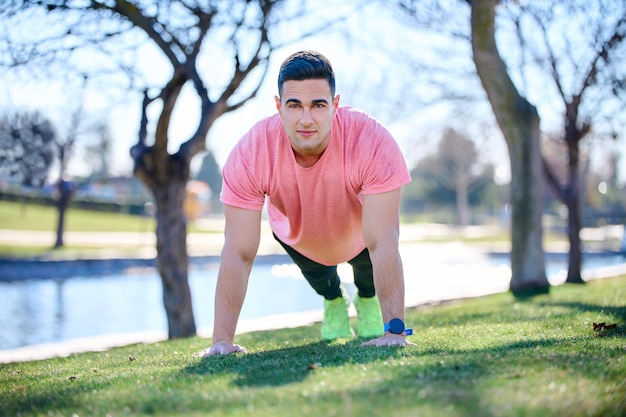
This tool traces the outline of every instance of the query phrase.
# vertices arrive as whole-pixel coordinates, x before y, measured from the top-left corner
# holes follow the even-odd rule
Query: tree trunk
[[[64,246],[63,233],[64,235],[64,228],[66,208],[59,205],[59,202],[57,202],[57,210],[58,216],[56,234],[56,240],[54,246],[56,248],[60,248]]]
[[[156,234],[157,244],[157,266],[161,277],[163,290],[163,301],[167,317],[169,338],[189,337],[196,335],[196,327],[193,313],[191,293],[188,281],[188,257],[186,241],[187,234],[186,225],[186,220],[183,209],[183,204],[186,192],[186,179],[178,176],[168,178],[168,182],[153,189],[157,210],[156,214],[157,224]]]
[[[508,141],[512,175],[511,188],[512,219],[511,226],[512,241],[511,262],[512,275],[510,288],[513,293],[523,295],[527,293],[544,293],[550,289],[545,270],[545,260],[543,246],[543,228],[542,224],[543,204],[541,160],[539,145],[539,121],[534,108],[527,107],[528,114],[524,117],[520,114],[516,122],[521,131],[524,139],[518,142]],[[532,123],[534,113],[537,122]]]
[[[72,184],[68,181],[60,179],[57,185],[57,197],[55,203],[57,209],[58,215],[56,234],[56,241],[54,247],[56,248],[60,248],[64,246],[64,242],[63,238],[65,225],[65,215],[73,194],[73,189]]]
[[[578,143],[575,141],[568,141],[569,162],[568,167],[569,185],[566,194],[566,203],[568,210],[568,235],[570,246],[569,250],[568,271],[566,281],[568,283],[584,283],[581,273],[582,265],[582,253],[580,233],[582,226],[582,222],[580,206],[580,198],[579,175],[578,171],[579,167],[579,160]]]
[[[581,246],[582,242],[580,236],[581,224],[580,226],[581,216],[577,197],[571,203],[571,207],[568,203],[568,236],[570,244],[568,266],[568,271],[566,281],[568,283],[584,283],[581,272],[582,268],[582,251]]]
[[[512,243],[511,258],[511,267],[512,273],[510,289],[515,295],[522,295],[549,292],[549,285],[545,270],[542,217],[543,212],[542,189],[543,184],[540,145],[539,117],[535,108],[524,98],[520,96],[509,76],[505,65],[496,46],[495,35],[495,9],[497,0],[473,0],[471,17],[473,58],[482,84],[486,92],[495,116],[508,146],[511,165],[511,201],[512,211],[511,234]]]

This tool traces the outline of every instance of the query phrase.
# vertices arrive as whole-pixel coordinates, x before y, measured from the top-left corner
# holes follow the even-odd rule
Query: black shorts
[[[291,247],[283,243],[274,233],[274,237],[286,251],[293,261],[300,269],[306,279],[316,292],[325,298],[330,300],[341,296],[340,283],[340,279],[337,273],[337,266],[327,266],[314,261],[306,257]],[[355,257],[347,262],[352,266],[354,278],[354,282],[360,297],[366,298],[375,296],[375,291],[373,277],[373,269],[368,249],[366,248]]]

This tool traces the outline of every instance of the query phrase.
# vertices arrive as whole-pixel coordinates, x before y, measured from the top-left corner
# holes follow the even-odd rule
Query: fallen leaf
[[[316,369],[322,365],[319,363],[313,363],[308,365],[307,369],[311,371]]]
[[[593,330],[597,332],[599,337],[603,337],[607,336],[606,330],[610,330],[618,328],[617,327],[617,323],[607,324],[605,322],[597,323],[593,322]]]

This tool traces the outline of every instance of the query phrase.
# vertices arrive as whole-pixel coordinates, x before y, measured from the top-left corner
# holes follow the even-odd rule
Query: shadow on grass
[[[390,401],[398,414],[437,409],[456,415],[489,417],[500,414],[508,404],[503,405],[499,399],[492,398],[494,384],[504,387],[505,395],[516,401],[509,405],[523,414],[529,411],[525,402],[517,397],[516,391],[528,374],[544,373],[548,367],[555,373],[568,375],[568,381],[575,381],[581,378],[593,380],[599,376],[593,349],[578,352],[574,345],[583,340],[590,340],[591,335],[565,339],[557,337],[518,341],[475,350],[458,350],[414,347],[402,348],[361,348],[358,340],[342,345],[319,343],[235,356],[204,358],[182,370],[183,373],[206,375],[233,375],[232,384],[240,388],[284,387],[291,384],[303,382],[317,372],[318,367],[329,368],[355,364],[365,364],[373,373],[355,367],[352,375],[337,375],[341,378],[354,383],[320,392],[309,405],[314,406],[326,403],[350,407],[336,412],[340,415],[372,415],[372,411]],[[544,404],[534,405],[532,409],[539,415],[549,411],[549,392]],[[575,415],[580,415],[580,410],[564,410]],[[301,398],[305,405],[309,398]]]
[[[384,414],[392,410],[398,415],[413,415],[419,411],[446,410],[453,415],[488,417],[498,415],[499,399],[491,397],[494,384],[506,386],[505,395],[515,398],[515,392],[527,375],[544,372],[547,365],[553,370],[559,369],[571,382],[584,378],[592,380],[599,378],[596,353],[593,346],[580,352],[575,345],[582,340],[593,340],[588,336],[565,339],[555,337],[511,342],[473,350],[461,350],[422,346],[378,348],[359,347],[361,340],[352,340],[344,344],[319,342],[240,355],[233,355],[184,360],[181,368],[174,369],[138,385],[135,380],[146,380],[150,373],[140,374],[126,370],[112,381],[107,374],[96,377],[81,377],[61,384],[32,386],[12,395],[3,396],[4,415],[55,413],[87,408],[104,412],[103,407],[113,415],[126,413],[182,416],[213,409],[228,410],[233,415],[245,414],[251,391],[259,388],[264,398],[256,401],[257,406],[272,404],[284,409],[296,404],[309,407],[317,413],[317,407],[340,407],[339,415],[373,415],[380,410]],[[312,397],[300,393],[291,395],[288,386],[314,378],[332,385],[335,377],[344,381],[345,386],[329,387]],[[214,389],[213,376],[228,376],[229,383],[244,389],[230,392],[226,386],[219,389],[226,392],[206,400],[202,392]],[[362,367],[348,367],[335,374],[327,375],[317,372],[353,364],[366,365]],[[537,415],[546,410],[528,409],[519,401],[514,405],[521,416],[531,410]],[[66,366],[70,358],[52,364],[54,368]],[[619,378],[619,369],[614,369],[606,378]],[[602,352],[603,361],[619,353]],[[115,404],[97,397],[105,394],[115,400]],[[575,411],[572,415],[581,415],[581,410],[562,410],[566,416],[568,411]],[[129,360],[121,352],[114,360]],[[612,401],[605,406],[623,406]],[[60,372],[56,377],[66,379],[66,375]]]
[[[472,313],[456,314],[452,312],[446,315],[440,315],[437,323],[430,322],[430,316],[419,316],[410,323],[416,328],[438,326],[461,326],[488,322],[492,325],[498,324],[515,323],[525,320],[547,319],[546,312],[550,312],[555,318],[553,308],[563,308],[563,315],[568,315],[567,310],[580,313],[596,313],[626,323],[626,305],[608,305],[588,303],[581,301],[558,301],[547,297],[543,300],[535,300],[531,299],[521,300],[508,294],[506,299],[494,304],[482,304]],[[493,310],[501,311],[499,315],[494,315]],[[413,309],[419,311],[421,307]]]
[[[561,307],[576,310],[582,313],[602,313],[606,315],[613,316],[617,319],[621,319],[622,321],[626,321],[626,306],[602,305],[581,302],[555,301],[544,302],[538,303],[538,306],[547,307]]]
[[[382,348],[362,348],[358,345],[365,340],[354,339],[344,344],[319,341],[301,345],[255,352],[244,355],[233,355],[204,358],[182,370],[185,373],[203,375],[235,374],[233,383],[240,387],[281,386],[303,381],[318,368],[338,367],[348,364],[365,364],[406,355],[413,356],[468,355],[487,356],[487,361],[491,358],[525,349],[548,348],[563,343],[563,339],[559,337],[535,340],[524,339],[490,349],[480,349],[472,352],[443,349],[433,349],[423,350],[418,347],[404,349],[396,347]],[[498,317],[498,322],[503,323],[517,322],[522,319],[545,318],[540,307],[561,307],[585,313],[596,312],[622,320],[626,319],[626,306],[609,306],[580,302],[545,301],[535,303],[532,311],[517,311],[510,309],[511,313]],[[490,312],[471,315],[455,315],[453,319],[444,323],[448,326],[454,326],[478,322],[489,316]],[[623,336],[626,326],[620,325],[616,330],[605,334],[607,336]],[[449,376],[464,373],[459,371],[458,364],[451,370],[442,373]],[[469,367],[474,371],[479,371],[478,361]],[[427,323],[414,323],[418,328]],[[590,327],[588,336],[595,335]],[[260,338],[264,333],[259,333]]]
[[[236,373],[234,384],[241,387],[254,386],[280,386],[303,381],[313,372],[319,368],[338,367],[349,363],[354,364],[363,364],[374,361],[395,357],[402,348],[397,347],[377,348],[363,348],[359,346],[365,339],[358,339],[342,344],[324,341],[297,346],[257,352],[241,355],[231,355],[202,358],[199,362],[185,368],[184,373],[205,375],[209,374]]]

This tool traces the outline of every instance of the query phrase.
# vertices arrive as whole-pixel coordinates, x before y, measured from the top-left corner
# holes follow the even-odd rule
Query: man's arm
[[[225,219],[225,242],[222,250],[215,297],[215,315],[212,341],[213,345],[209,348],[199,353],[200,356],[206,356],[239,352],[246,352],[245,348],[238,345],[233,344],[238,318],[245,298],[250,272],[259,247],[260,235],[261,211],[247,210],[225,205],[224,209]]]
[[[362,225],[364,238],[372,261],[375,288],[380,302],[384,323],[388,322],[395,317],[404,320],[404,300],[405,296],[403,268],[399,250],[399,213],[401,190],[397,189],[393,191],[379,194],[365,195],[363,201]],[[388,333],[383,336],[362,344],[365,345],[383,346],[388,345],[405,345],[410,344],[403,335],[396,335]]]

